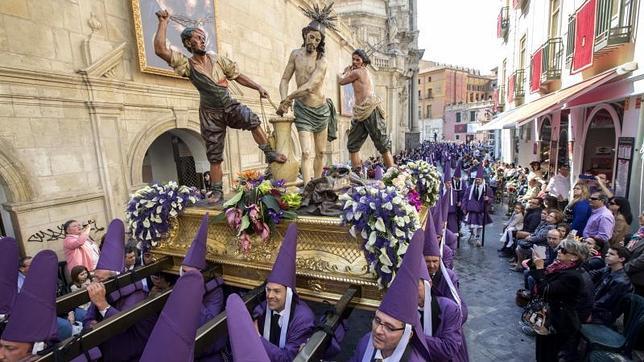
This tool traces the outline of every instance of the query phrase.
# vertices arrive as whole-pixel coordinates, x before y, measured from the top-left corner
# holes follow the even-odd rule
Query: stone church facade
[[[14,236],[22,242],[24,254],[31,255],[44,248],[55,249],[62,258],[61,224],[69,219],[94,220],[101,229],[113,218],[122,218],[130,194],[152,179],[164,182],[170,180],[154,174],[154,170],[174,161],[171,156],[156,152],[159,140],[171,134],[191,153],[197,173],[207,171],[205,148],[199,134],[199,96],[189,81],[140,71],[132,2],[146,0],[13,0],[0,2],[0,124],[0,175],[1,233]],[[362,46],[372,53],[372,70],[377,94],[384,99],[395,152],[405,147],[405,134],[412,131],[409,115],[410,85],[418,60],[414,33],[410,31],[410,1],[335,1],[340,21],[338,31],[326,30],[328,69],[326,84],[328,97],[338,106],[341,98],[336,76],[350,63],[352,50]],[[313,0],[214,0],[218,51],[237,61],[242,72],[266,88],[275,101],[279,101],[278,85],[290,51],[301,45],[301,30],[309,21],[298,7],[311,5]],[[225,186],[229,188],[238,171],[265,168],[263,153],[254,145],[250,132],[228,130],[224,158]],[[328,146],[327,163],[347,162],[346,139],[351,117],[339,116],[338,139]],[[234,96],[261,116],[263,107],[268,118],[273,113],[265,102],[261,104],[255,91],[243,87]],[[362,150],[363,156],[376,154],[370,141]]]

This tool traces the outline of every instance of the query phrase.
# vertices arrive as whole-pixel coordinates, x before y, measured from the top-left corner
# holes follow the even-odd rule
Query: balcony
[[[595,31],[595,53],[602,53],[619,46],[630,42],[633,34],[634,15],[634,0],[597,0]]]
[[[509,18],[508,11],[509,11],[508,7],[502,7],[498,16],[497,21],[497,38],[502,38],[507,41],[507,37],[509,28]]]
[[[551,81],[561,79],[563,43],[561,38],[552,38],[546,41],[542,47],[543,50],[541,68],[541,73],[540,78],[541,84],[545,84]]]

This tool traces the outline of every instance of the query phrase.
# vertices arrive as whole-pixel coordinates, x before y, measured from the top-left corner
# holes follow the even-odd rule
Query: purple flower
[[[250,237],[247,233],[243,232],[242,232],[240,236],[240,244],[243,252],[246,253],[250,250],[251,245],[251,241]]]
[[[279,179],[277,180],[273,180],[272,183],[273,187],[280,188],[284,187],[285,183],[285,180],[283,179]]]
[[[236,208],[230,208],[225,211],[225,213],[228,225],[234,230],[238,230],[241,225],[242,212],[240,209]]]

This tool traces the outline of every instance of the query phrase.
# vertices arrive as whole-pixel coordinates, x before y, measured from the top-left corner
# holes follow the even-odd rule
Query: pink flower
[[[420,197],[420,196],[417,191],[412,189],[407,195],[407,199],[410,205],[414,206],[418,212],[419,211],[421,210],[422,204]]]
[[[259,211],[259,207],[255,204],[251,204],[247,209],[250,220],[253,223],[260,220],[261,219]]]
[[[225,211],[225,213],[228,225],[234,230],[238,230],[241,224],[242,212],[240,209],[236,208],[230,208]]]
[[[242,232],[239,238],[241,247],[243,252],[246,253],[250,251],[251,245],[251,241],[250,236],[246,233]]]

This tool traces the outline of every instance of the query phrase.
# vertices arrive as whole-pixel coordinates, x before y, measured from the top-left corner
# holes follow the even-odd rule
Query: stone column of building
[[[408,149],[414,148],[420,144],[420,132],[418,112],[418,78],[419,62],[422,57],[423,51],[418,49],[417,42],[418,37],[417,22],[417,0],[409,0],[409,23],[410,33],[412,37],[412,41],[409,45],[409,64],[410,80],[409,119],[409,131],[406,135],[405,140],[405,148]]]

